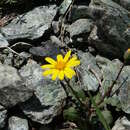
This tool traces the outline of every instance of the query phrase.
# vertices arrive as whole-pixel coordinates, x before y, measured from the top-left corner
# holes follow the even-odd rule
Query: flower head
[[[124,56],[124,60],[126,64],[130,64],[130,48],[129,48],[125,51]]]
[[[56,61],[53,59],[49,57],[46,57],[45,59],[49,64],[42,65],[41,68],[43,69],[47,69],[43,72],[43,76],[53,75],[52,76],[52,80],[54,80],[58,77],[61,80],[63,80],[65,76],[70,79],[75,75],[76,75],[75,70],[74,72],[73,67],[77,66],[81,63],[80,62],[77,58],[78,57],[74,56],[71,58],[70,59],[71,53],[71,51],[68,51],[64,58],[63,57],[61,54],[58,54],[57,57],[57,61]]]

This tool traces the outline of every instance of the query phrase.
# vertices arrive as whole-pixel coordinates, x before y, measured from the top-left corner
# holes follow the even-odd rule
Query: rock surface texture
[[[7,111],[4,107],[0,105],[0,128],[3,128],[5,126],[6,122],[7,115]]]
[[[0,34],[0,48],[3,48],[8,46],[10,44],[8,42],[2,34]]]
[[[28,121],[25,119],[24,119],[17,117],[14,116],[9,118],[9,123],[8,130],[29,130]]]
[[[115,123],[114,128],[113,126],[112,130],[129,130],[130,128],[130,122],[126,117],[122,117],[122,118],[117,120]]]
[[[28,89],[27,89],[22,80],[18,74],[16,69],[10,66],[0,64],[0,101],[1,105],[5,106],[6,107],[11,107],[17,104],[18,103],[24,102],[25,101],[29,99],[33,94],[32,90]]]
[[[56,116],[61,113],[62,108],[65,104],[65,101],[66,95],[62,87],[58,81],[53,81],[49,78],[46,78],[42,76],[42,71],[40,66],[35,62],[31,60],[32,61],[29,61],[27,65],[23,67],[20,71],[20,75],[24,78],[25,82],[28,87],[29,88],[33,89],[35,93],[35,96],[30,99],[30,100],[26,102],[21,105],[21,108],[26,115],[34,121],[38,122],[42,124],[47,124],[51,122],[55,116]]]
[[[53,5],[49,7],[45,6],[38,7],[29,12],[28,12],[17,17],[9,24],[7,26],[3,27],[0,29],[1,33],[5,36],[8,41],[18,39],[32,39],[30,40],[36,39],[42,36],[45,32],[45,31],[49,29],[52,21],[56,13],[56,7],[57,6]]]
[[[98,73],[98,74],[101,79],[102,75],[101,72],[99,68],[96,64],[96,61],[94,56],[89,53],[78,52],[80,53],[78,53],[79,57],[80,61],[81,61],[81,65],[79,67],[79,69],[78,69],[81,80],[82,85],[83,89],[87,91],[88,90],[95,91],[97,90],[99,86],[99,82],[98,81],[94,75],[90,70],[90,69],[96,71],[94,72]]]
[[[129,92],[130,88],[130,66],[125,66],[122,71],[119,77],[119,78],[113,88],[112,93],[113,93],[120,88],[118,92],[117,91],[110,100],[110,104],[113,105],[117,105],[116,103],[120,103],[118,104],[124,112],[129,113],[130,113],[130,96],[129,98],[130,90]],[[105,94],[105,90],[106,92],[109,86],[110,87],[113,82],[118,74],[120,69],[122,65],[122,64],[119,60],[115,59],[116,60],[111,61],[105,58],[98,56],[96,58],[97,63],[101,69],[102,71],[103,76],[102,83],[102,87],[104,88],[102,88]],[[116,102],[115,104],[114,101],[116,101]]]

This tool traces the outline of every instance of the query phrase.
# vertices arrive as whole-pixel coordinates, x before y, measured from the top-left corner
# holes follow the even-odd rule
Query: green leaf
[[[108,98],[104,101],[105,103],[115,107],[119,109],[121,109],[121,103],[117,96]]]
[[[109,125],[111,125],[113,121],[113,118],[110,111],[106,110],[103,110],[102,113],[105,119]]]
[[[91,92],[88,92],[90,99],[92,103],[96,110],[96,113],[99,119],[103,125],[106,130],[111,130],[110,127],[104,117],[102,113],[96,104],[95,101],[90,93]]]
[[[80,116],[79,115],[77,111],[74,107],[69,107],[69,108],[64,110],[63,113],[64,120],[65,119],[71,121],[78,121]]]
[[[77,96],[83,101],[87,100],[86,99],[86,96],[83,90],[79,89],[81,90],[76,91]]]

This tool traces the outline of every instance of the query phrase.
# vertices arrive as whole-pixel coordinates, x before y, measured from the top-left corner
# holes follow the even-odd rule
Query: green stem
[[[65,80],[68,86],[77,100],[80,104],[81,107],[84,107],[84,105],[80,99],[75,91],[66,79]]]

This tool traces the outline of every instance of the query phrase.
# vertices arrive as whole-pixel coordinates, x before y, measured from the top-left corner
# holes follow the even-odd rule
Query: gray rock
[[[25,119],[20,118],[15,116],[13,116],[9,118],[8,126],[8,130],[29,130],[28,121]]]
[[[123,85],[121,88],[118,96],[121,103],[122,109],[124,112],[130,114],[130,66],[125,66],[121,74],[122,78],[121,84],[127,77],[127,80]]]
[[[18,103],[24,102],[25,101],[30,98],[33,94],[33,92],[29,89],[27,89],[23,82],[18,74],[16,69],[10,66],[0,64],[0,102],[3,106],[7,107],[11,107],[17,104]]]
[[[2,34],[0,32],[0,48],[3,48],[8,46],[10,44],[8,42]]]
[[[130,11],[130,0],[113,0],[116,2],[120,4],[121,6]]]
[[[68,26],[67,31],[67,33],[68,31],[72,40],[73,44],[77,41],[78,42],[87,42],[88,37],[93,27],[93,23],[94,24],[92,20],[90,19],[80,19],[76,21],[75,22]]]
[[[119,78],[114,86],[112,91],[111,94],[112,94],[117,90],[118,90],[110,99],[109,97],[109,102],[110,104],[115,106],[118,108],[118,107],[122,109],[125,113],[130,113],[130,84],[129,86],[130,82],[130,66],[125,66],[122,71],[119,77]],[[111,85],[115,79],[122,65],[122,64],[119,60],[115,60],[111,61],[107,59],[105,61],[104,57],[102,60],[102,58],[98,56],[98,58],[96,58],[97,63],[100,67],[102,71],[103,76],[102,85],[102,89],[105,93]],[[115,105],[117,105],[118,104],[113,104],[114,102],[117,103],[119,103],[118,106]]]
[[[50,77],[43,77],[42,74],[42,70],[40,66],[35,62],[31,60],[26,64],[28,65],[25,66],[19,71],[21,76],[23,77],[27,86],[35,91],[35,96],[31,99],[25,103],[24,102],[21,106],[21,108],[26,115],[34,121],[38,122],[42,124],[47,124],[51,122],[55,116],[56,116],[61,113],[62,108],[65,104],[65,101],[66,95],[62,87],[58,81],[52,81]]]
[[[13,65],[12,60],[13,62],[13,53],[8,50],[9,49],[3,49],[5,50],[1,51],[0,58],[1,63],[12,66]]]
[[[128,0],[120,0],[120,5],[124,7],[125,8],[130,11],[130,1]]]
[[[90,19],[80,19],[76,21],[69,26],[67,30],[70,34],[71,38],[72,37],[84,34],[90,33],[91,30],[93,26],[93,21]]]
[[[52,26],[54,34],[56,34],[60,31],[59,22],[57,21],[53,21],[52,24]]]
[[[24,38],[25,39],[32,39],[30,40],[36,39],[42,36],[45,32],[45,31],[49,29],[52,21],[55,15],[57,10],[55,5],[51,5],[50,7],[46,6],[44,6],[38,7],[27,13],[21,15],[17,17],[13,20],[12,19],[11,23],[0,29],[1,33],[6,37],[6,39],[10,41],[11,40],[20,39]]]
[[[31,54],[26,52],[22,52],[21,51],[20,56],[26,59],[29,59],[31,56]]]
[[[70,12],[68,20],[71,22],[73,22],[79,19],[86,18],[91,18],[89,11],[90,12],[89,10],[91,9],[87,6],[83,5],[75,6],[75,4],[72,8],[72,10]]]
[[[110,87],[113,82],[115,79],[118,73],[120,68],[121,68],[122,63],[118,60],[114,60],[113,62],[107,62],[106,66],[102,66],[102,68],[101,68],[103,72],[103,78],[102,85],[104,89],[104,91],[107,91],[108,87]],[[116,83],[114,87],[114,88],[118,88],[121,82],[123,79],[120,79],[121,81]]]
[[[109,64],[107,63],[111,63],[112,62],[108,59],[99,55],[96,55],[96,62],[99,67],[102,68],[103,66],[107,66]]]
[[[50,39],[53,45],[54,44],[58,46],[56,47],[63,47],[63,43],[58,39],[60,38],[57,38],[57,37],[53,35],[54,36],[50,36]]]
[[[89,43],[93,44],[96,47],[98,51],[103,53],[104,55],[109,54],[110,54],[112,50],[114,55],[114,53],[116,54],[115,57],[121,57],[126,49],[130,47],[130,38],[129,23],[130,19],[129,16],[129,12],[125,9],[111,0],[92,0],[89,6],[92,10],[92,17],[96,19],[95,20],[97,24],[97,36],[101,38],[98,38],[101,42],[99,42],[96,38],[96,40],[92,38],[93,40],[93,41]],[[98,12],[100,14],[98,18],[97,16]],[[104,44],[100,44],[102,41],[103,43]],[[103,10],[101,14],[101,9]],[[96,14],[95,12],[96,9]],[[93,42],[94,41],[96,42]]]
[[[80,76],[83,89],[87,91],[88,90],[95,91],[97,90],[99,86],[99,82],[95,76],[90,70],[91,69],[92,71],[93,69],[95,73],[98,74],[98,75],[101,80],[102,76],[101,72],[99,68],[96,64],[96,61],[94,56],[93,56],[89,53],[85,53],[79,52],[79,54],[78,54],[81,64],[79,67],[78,71],[79,71]]]
[[[106,44],[106,40],[105,42],[101,37],[100,35],[99,37],[98,30],[99,30],[97,26],[94,26],[94,27],[91,32],[88,38],[88,41],[91,46],[93,46],[94,45],[97,50],[98,48],[98,50],[100,53],[101,54],[105,56],[110,58],[115,57],[119,57],[120,51],[117,47],[110,44]]]
[[[123,118],[120,118],[116,121],[114,126],[113,126],[112,130],[130,130],[130,121],[125,117],[121,117]]]
[[[24,52],[18,53],[19,54],[12,53],[14,52],[9,49],[3,49],[5,50],[1,51],[0,55],[0,59],[1,63],[11,66],[13,66],[17,68],[19,68],[26,62],[27,58],[31,57],[31,54],[28,54],[28,57],[26,52],[26,56]]]
[[[60,53],[60,48],[59,50],[60,46],[57,44],[57,40],[56,42],[57,38],[56,40],[54,38],[50,38],[54,40],[49,40],[42,44],[42,46],[34,47],[30,48],[29,52],[33,55],[39,57],[41,57],[43,60],[43,57],[47,57],[48,56],[53,58],[56,59],[56,55]],[[60,43],[60,41],[58,41],[59,45]]]
[[[4,127],[6,122],[5,121],[5,120],[7,116],[7,111],[4,107],[0,105],[0,128],[3,128]]]
[[[93,7],[89,6],[91,7],[85,5],[81,5],[75,6],[75,4],[72,8],[72,10],[70,12],[69,19],[67,19],[71,22],[73,22],[78,19],[86,18],[90,18],[94,20],[95,19],[96,21],[96,19],[101,17],[104,13],[104,9],[101,7]]]

